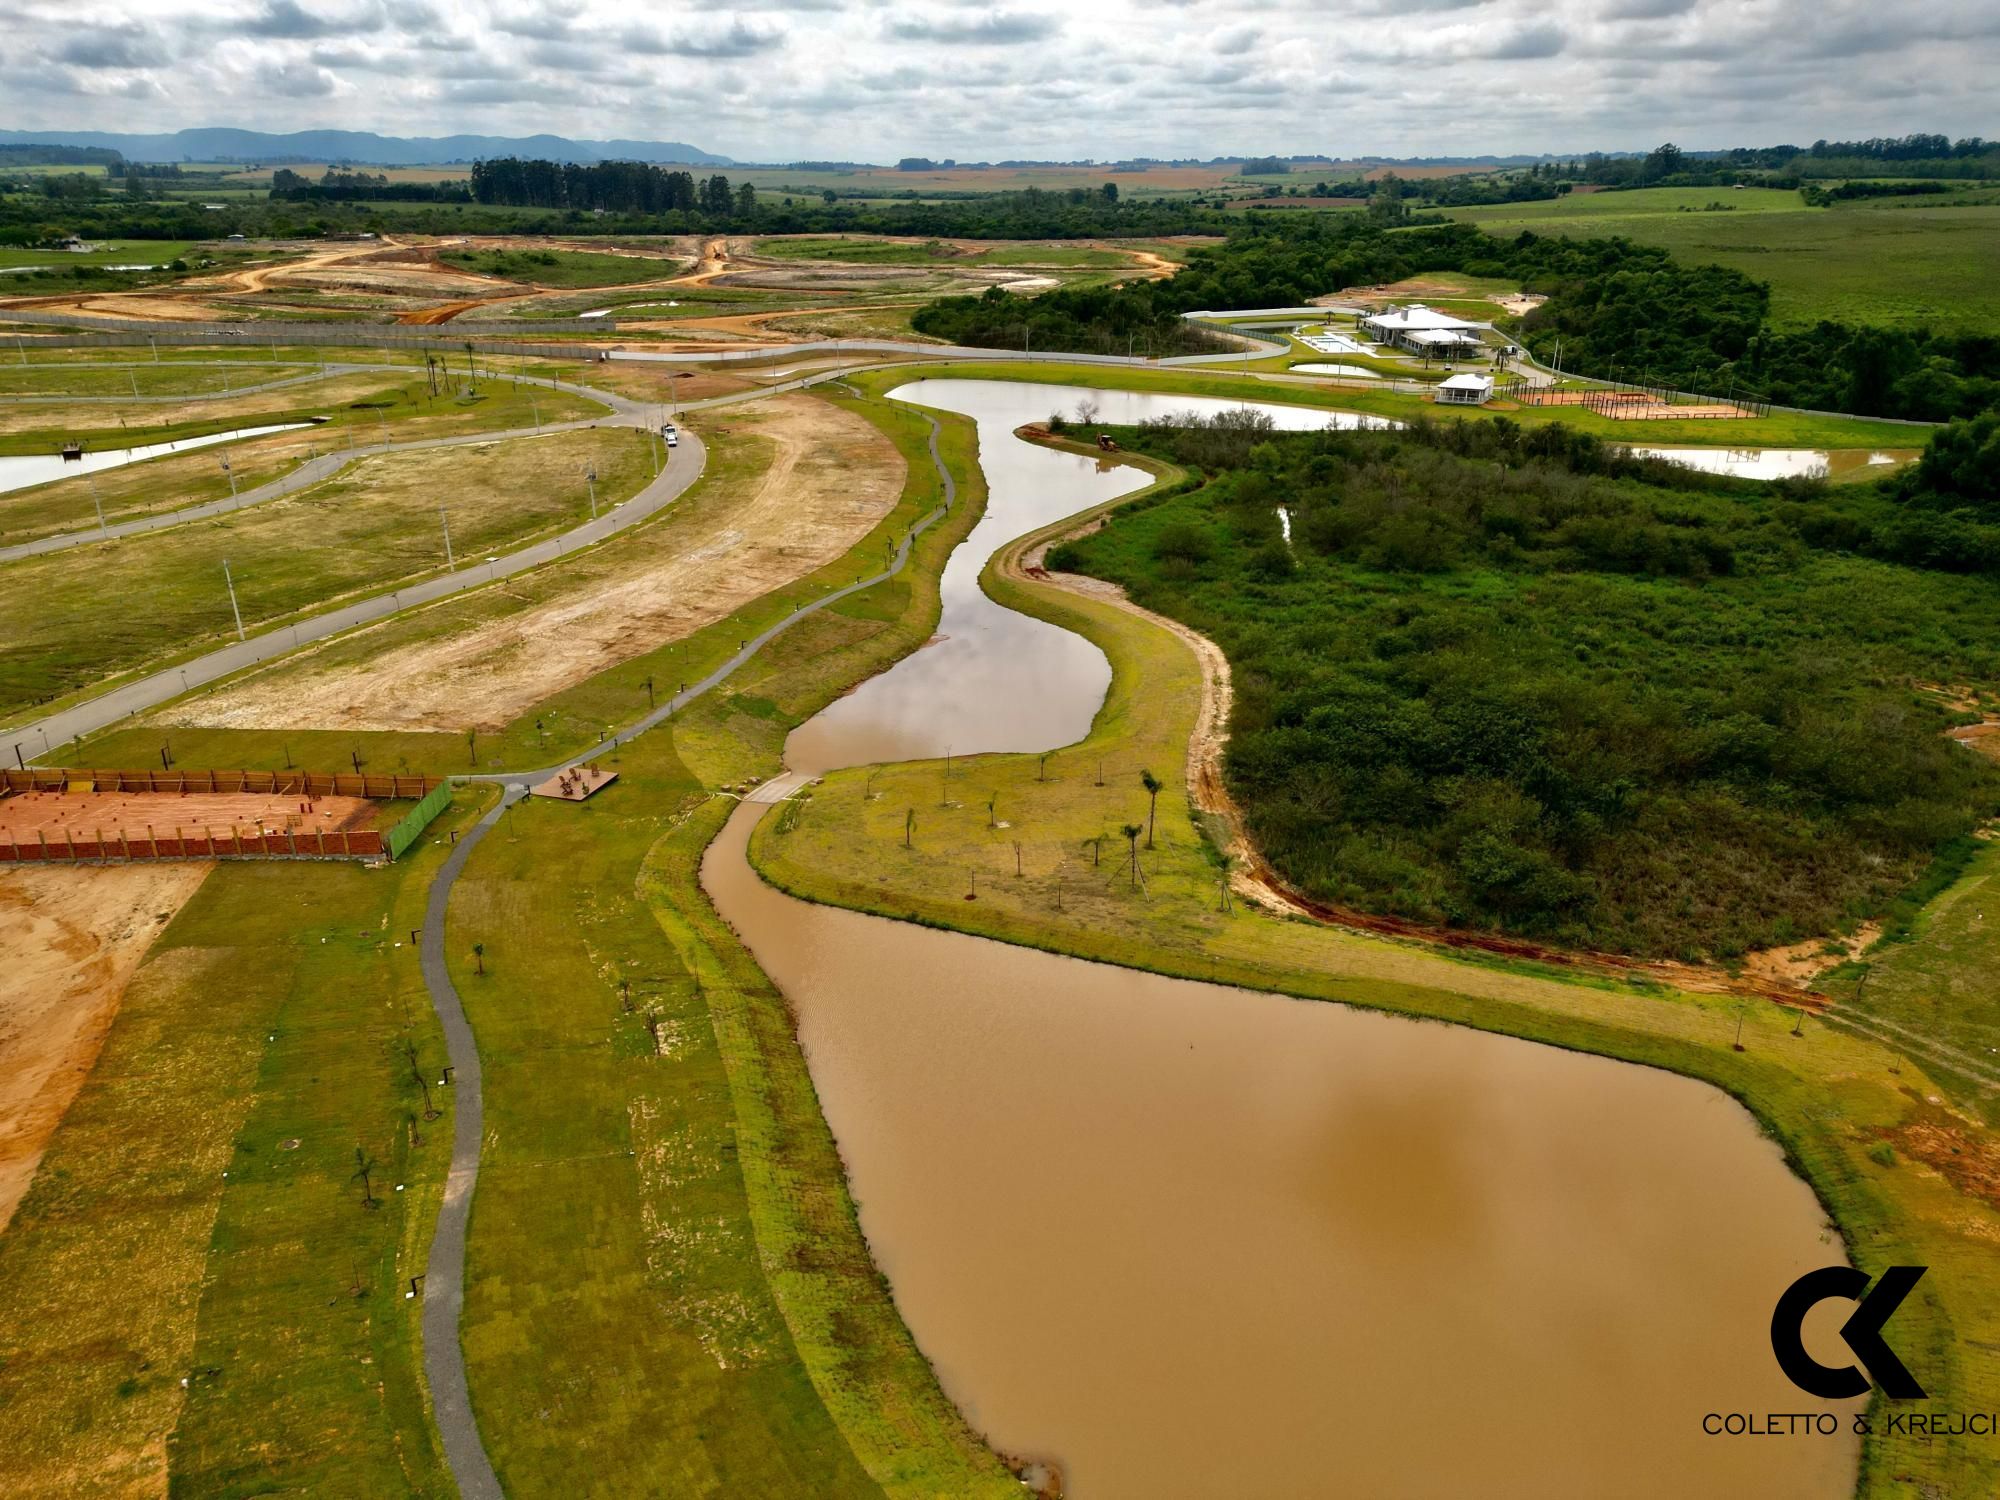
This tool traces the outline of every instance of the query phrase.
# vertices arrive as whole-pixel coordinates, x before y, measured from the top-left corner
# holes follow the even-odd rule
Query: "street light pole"
[[[225,454],[220,457],[220,465],[230,485],[232,499],[236,498],[238,493],[236,481],[233,474],[233,469],[230,458]]]
[[[449,571],[455,571],[455,562],[449,533],[448,520],[444,506],[440,505],[439,511]]]
[[[100,528],[101,539],[108,539],[108,530],[101,502],[101,498],[94,474],[88,475],[94,505]]]
[[[594,488],[596,473],[593,465],[587,470],[586,477],[589,491],[591,515],[593,520],[597,519],[597,507]]]
[[[233,586],[233,579],[227,558],[223,562],[226,586],[228,590],[234,619],[240,642],[246,639],[237,599]]]

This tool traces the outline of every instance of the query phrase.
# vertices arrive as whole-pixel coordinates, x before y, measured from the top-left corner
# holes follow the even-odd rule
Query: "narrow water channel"
[[[82,474],[94,473],[158,457],[315,425],[309,422],[294,422],[250,427],[184,438],[168,442],[109,449],[87,450],[77,458],[65,459],[60,453],[0,456],[0,493],[7,493]]]
[[[1057,1463],[1073,1497],[1686,1496],[1688,1493],[1826,1498],[1849,1493],[1857,1460],[1844,1408],[1821,1408],[1778,1373],[1766,1340],[1777,1294],[1805,1270],[1843,1257],[1820,1209],[1752,1119],[1717,1090],[1666,1074],[1471,1031],[1152,976],[798,902],[763,886],[746,864],[747,834],[764,807],[747,803],[708,852],[703,885],[790,1001],[865,1229],[898,1304],[949,1395],[1001,1451]],[[978,568],[1000,542],[1143,482],[1139,477],[1018,442],[1015,425],[1048,414],[1050,387],[923,381],[896,394],[973,415],[991,492],[987,517],[945,572],[945,636],[799,729],[787,758],[801,771],[901,756],[1041,748],[1081,738],[1101,701],[1109,671],[1095,648],[1053,628],[1001,610],[977,589]],[[1836,1410],[1840,1435],[1791,1439],[1708,1437],[1705,1413]],[[1025,670],[1028,699],[996,689]],[[1823,1327],[1809,1341],[1839,1364]]]

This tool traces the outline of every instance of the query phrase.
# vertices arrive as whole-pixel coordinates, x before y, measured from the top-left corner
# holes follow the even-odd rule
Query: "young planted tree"
[[[367,1155],[364,1148],[358,1145],[355,1149],[355,1157],[357,1169],[349,1181],[359,1181],[363,1188],[362,1206],[366,1209],[374,1209],[379,1207],[379,1200],[372,1195],[372,1172],[377,1168],[377,1163]]]
[[[1128,839],[1130,876],[1132,885],[1136,888],[1138,881],[1137,852],[1137,842],[1139,834],[1144,831],[1141,825],[1135,823],[1122,825],[1121,832]]]
[[[440,1112],[435,1109],[432,1103],[427,1079],[419,1064],[417,1050],[414,1040],[406,1038],[404,1045],[405,1054],[414,1080],[418,1085],[422,1094],[424,1119],[431,1120],[438,1118]]]
[[[483,942],[476,942],[472,947],[472,951],[476,965],[476,973],[482,976],[484,975],[483,960],[484,946]]]
[[[1147,848],[1151,850],[1154,846],[1154,826],[1158,793],[1163,789],[1163,783],[1148,770],[1142,770],[1141,776],[1142,784],[1149,797],[1149,812],[1146,828]]]
[[[906,817],[904,835],[904,845],[906,849],[911,848],[911,836],[915,821],[914,808],[906,809]]]

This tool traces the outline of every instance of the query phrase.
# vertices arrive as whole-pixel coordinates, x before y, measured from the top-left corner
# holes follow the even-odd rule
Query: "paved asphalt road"
[[[462,559],[457,569],[292,625],[266,630],[177,666],[163,669],[25,725],[0,740],[0,756],[30,760],[54,755],[61,745],[250,666],[358,626],[542,565],[577,548],[598,542],[656,513],[680,497],[701,475],[706,453],[699,437],[684,429],[661,474],[636,496],[563,533],[514,552],[494,557]],[[597,426],[646,427],[654,407],[605,392],[570,387],[614,407],[612,415],[598,419]],[[405,449],[451,445],[475,439],[454,438],[387,446]],[[476,441],[491,441],[506,434],[482,434]]]
[[[889,567],[810,602],[760,633],[715,670],[601,745],[593,745],[566,760],[544,768],[456,778],[502,785],[502,798],[459,840],[431,885],[420,942],[422,973],[444,1033],[454,1080],[454,1130],[452,1159],[423,1283],[422,1331],[425,1368],[445,1454],[463,1500],[497,1500],[504,1494],[483,1444],[472,1410],[459,1330],[463,1304],[466,1231],[478,1173],[483,1124],[482,1074],[475,1039],[449,972],[444,937],[450,893],[475,847],[528,788],[635,739],[722,682],[751,660],[765,644],[804,618],[898,573],[906,564],[914,538],[950,511],[956,486],[938,451],[938,424],[930,420],[929,453],[942,482],[944,504],[915,524],[902,540]],[[769,800],[796,781],[776,777],[759,800]]]

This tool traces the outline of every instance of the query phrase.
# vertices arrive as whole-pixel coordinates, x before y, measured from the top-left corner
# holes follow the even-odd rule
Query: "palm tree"
[[[1143,830],[1141,825],[1135,823],[1122,825],[1121,832],[1127,838],[1130,852],[1130,866],[1132,885],[1137,886],[1137,837]]]
[[[1149,795],[1149,812],[1146,828],[1147,846],[1150,850],[1154,847],[1154,824],[1158,794],[1163,788],[1163,783],[1148,770],[1142,770],[1141,777],[1142,785]]]
[[[477,942],[471,947],[474,955],[476,964],[476,972],[480,975],[484,975],[483,960],[484,947],[483,942]]]

